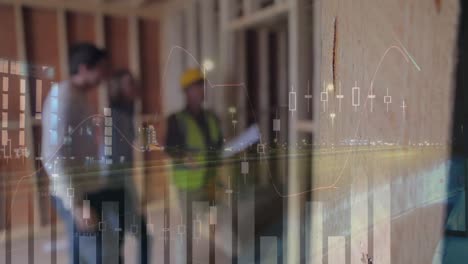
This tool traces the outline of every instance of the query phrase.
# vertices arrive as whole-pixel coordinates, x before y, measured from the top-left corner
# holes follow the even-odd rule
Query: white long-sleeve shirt
[[[104,140],[103,118],[93,111],[94,107],[89,101],[84,92],[71,86],[70,82],[66,81],[53,86],[44,103],[42,119],[42,155],[44,167],[50,178],[50,190],[55,196],[64,201],[65,206],[69,207],[83,199],[84,194],[102,189],[106,184],[108,174],[104,164],[99,162],[102,158]]]

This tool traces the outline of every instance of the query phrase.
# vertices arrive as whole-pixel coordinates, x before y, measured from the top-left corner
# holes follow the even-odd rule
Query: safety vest
[[[176,114],[176,118],[179,128],[182,132],[185,138],[185,147],[184,151],[191,155],[196,166],[196,168],[191,168],[185,165],[179,160],[175,161],[173,173],[173,182],[177,188],[187,190],[195,190],[204,187],[207,182],[216,175],[215,163],[219,156],[218,150],[209,150],[202,131],[194,118],[188,113],[183,111]],[[220,139],[221,133],[216,119],[214,115],[208,112],[204,112],[209,131],[210,141],[214,143]]]

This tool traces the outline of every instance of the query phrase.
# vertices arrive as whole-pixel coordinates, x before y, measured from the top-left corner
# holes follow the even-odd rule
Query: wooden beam
[[[131,71],[135,76],[136,78],[140,78],[141,74],[140,69],[141,65],[140,60],[140,39],[139,24],[139,20],[138,18],[133,16],[129,18],[128,24],[129,32],[129,39],[128,37],[129,45],[129,67]]]
[[[288,188],[287,193],[292,196],[286,199],[287,207],[287,219],[285,228],[286,232],[286,246],[283,262],[288,263],[300,263],[301,249],[300,239],[301,235],[300,228],[301,224],[301,196],[295,194],[299,193],[303,186],[301,184],[301,178],[299,175],[299,165],[297,159],[293,158],[288,158]],[[288,62],[290,83],[289,92],[297,92],[301,83],[301,56],[305,56],[301,52],[301,45],[304,38],[301,34],[301,23],[302,19],[300,9],[301,0],[291,0],[289,5],[288,24],[289,53],[288,54],[289,64]],[[290,131],[288,139],[289,145],[288,153],[295,152],[295,144],[299,139],[297,131],[293,129],[297,126],[299,111],[296,102],[296,111],[291,111],[289,118],[289,125]]]
[[[100,12],[107,15],[127,15],[131,14],[143,18],[160,18],[164,17],[168,9],[172,7],[174,3],[169,3],[172,1],[162,2],[156,2],[144,5],[137,6],[127,3],[100,3],[97,1],[91,1],[87,0],[79,1],[46,0],[36,1],[38,0],[0,0],[0,3],[6,4],[17,5],[22,7],[39,8],[48,8],[53,9],[60,8],[66,11],[95,13]]]
[[[245,43],[244,32],[234,32],[225,30],[233,14],[233,6],[234,4],[232,0],[219,0],[219,15],[218,40],[219,46],[218,50],[219,66],[217,73],[220,77],[219,81],[222,83],[231,82],[243,82],[245,79],[245,50],[246,52]],[[237,120],[236,128],[241,129],[244,127],[246,122],[244,113],[245,105],[245,100],[240,99],[245,97],[245,89],[240,86],[235,94],[232,90],[226,90],[223,96],[223,100],[219,100],[219,101],[231,103],[238,106],[237,112],[235,117]],[[233,127],[232,120],[228,119],[223,124],[226,131],[233,131]],[[238,65],[238,67],[232,67],[233,64]]]
[[[229,56],[229,54],[235,55],[235,57],[229,60],[224,62],[225,68],[229,68],[233,63],[238,66],[234,68],[235,72],[232,73],[233,79],[240,83],[241,82],[245,83],[247,78],[246,75],[246,53],[247,49],[246,40],[246,31],[243,31],[230,34],[233,35],[235,34],[235,40],[233,36],[231,36],[232,41],[232,42],[225,44],[230,46],[231,52],[223,56]],[[247,98],[247,87],[239,87],[239,89],[236,89],[237,93],[235,102],[230,98],[225,98],[226,102],[237,106],[237,110],[235,118],[237,120],[236,129],[238,131],[242,131],[247,125],[247,119],[248,105],[245,98]],[[233,130],[233,125],[230,121],[227,125],[229,126],[229,132]]]
[[[200,53],[198,27],[198,14],[197,9],[198,1],[190,0],[186,7],[184,8],[183,12],[184,16],[183,17],[185,32],[185,44],[184,42],[185,47],[195,58],[197,60],[201,63],[200,58]],[[186,57],[186,63],[185,67],[191,67],[189,68],[197,67],[201,67],[190,57]]]
[[[25,61],[27,58],[25,41],[24,20],[23,12],[23,8],[22,6],[18,4],[14,4],[15,20],[16,44],[17,42],[17,59],[21,61]]]
[[[183,46],[183,34],[182,30],[183,26],[182,12],[175,12],[181,10],[172,10],[169,17],[163,21],[161,29],[162,29],[161,46],[161,83],[162,89],[161,91],[163,100],[161,101],[163,112],[166,115],[179,110],[183,108],[183,104],[184,100],[182,92],[180,89],[173,89],[181,86],[180,85],[179,78],[183,71],[185,58],[189,56],[182,51],[174,47],[177,46]],[[171,54],[171,57],[167,57]]]
[[[216,53],[217,55],[219,41],[215,38],[220,32],[216,30],[220,27],[216,25],[216,21],[215,4],[215,0],[205,0],[200,2],[200,7],[199,11],[200,15],[200,43],[201,57],[204,59],[208,58],[215,61],[217,58]]]
[[[259,89],[258,93],[259,95],[257,100],[258,105],[259,113],[257,113],[258,119],[257,121],[260,128],[261,134],[260,143],[265,144],[269,144],[270,140],[269,134],[270,132],[270,127],[269,125],[271,121],[270,118],[270,109],[269,100],[270,96],[269,67],[270,61],[268,43],[268,37],[269,31],[265,28],[258,30],[258,41],[257,45],[259,65]],[[266,186],[269,182],[269,175],[268,171],[266,171],[264,166],[260,166],[260,185]]]
[[[242,1],[243,15],[246,16],[247,16],[251,14],[255,11],[256,5],[256,1],[254,0],[244,0]]]
[[[17,60],[23,62],[27,62],[28,57],[27,55],[25,26],[24,21],[24,11],[22,5],[14,4],[15,20],[15,26],[17,50]],[[31,107],[31,101],[29,89],[26,89],[25,97],[26,111],[24,111],[25,119],[25,125],[24,129],[25,137],[25,146],[31,153],[35,153],[33,141],[33,133],[34,117],[31,116],[31,111],[29,111],[29,107]],[[37,174],[35,177],[31,177],[28,182],[31,184],[31,191],[33,194],[38,194],[37,181]],[[34,219],[38,219],[40,217],[39,208],[39,199],[34,199],[34,196],[32,195],[34,207]],[[28,227],[28,235],[36,232],[40,227],[39,221],[34,221],[33,225]],[[32,171],[36,171],[35,162],[27,159],[26,167]],[[15,232],[14,223],[12,223],[12,228]]]
[[[276,90],[278,101],[277,105],[278,117],[281,121],[280,120],[282,128],[278,133],[277,138],[278,142],[288,142],[288,131],[291,129],[286,126],[288,126],[289,112],[283,110],[287,108],[289,100],[288,96],[289,88],[288,71],[288,42],[287,27],[286,22],[284,25],[280,25],[276,30],[277,38],[277,47],[276,52],[278,60],[277,63],[277,90]],[[281,172],[285,172],[288,166],[287,162],[281,162],[278,167]],[[288,177],[279,177],[280,184],[282,184],[286,186]],[[287,106],[285,108],[281,106]]]
[[[103,13],[101,12],[97,12],[95,16],[95,33],[96,43],[98,47],[104,48],[106,47],[105,34],[105,17]],[[98,95],[99,109],[100,110],[102,111],[104,107],[108,106],[108,95],[107,90],[102,84],[98,91]]]
[[[207,78],[213,83],[219,83],[223,81],[220,75],[220,63],[218,50],[220,38],[216,38],[222,33],[218,31],[220,27],[216,20],[217,13],[215,13],[215,0],[204,0],[199,2],[200,12],[200,39],[201,61],[209,60],[213,62],[214,66],[212,70],[206,72]],[[206,98],[209,106],[218,113],[222,113],[226,108],[224,100],[219,100],[219,98],[224,98],[225,90],[227,89],[209,89]]]
[[[60,76],[63,80],[68,79],[69,75],[68,58],[68,46],[67,39],[68,35],[67,31],[66,12],[62,9],[58,9],[57,12],[58,31],[59,47],[59,54],[60,66],[59,64],[60,70],[61,76]]]
[[[129,43],[128,47],[129,65],[129,69],[135,77],[136,79],[140,79],[142,75],[141,73],[140,40],[140,36],[139,17],[133,16],[128,18],[128,39]],[[134,170],[132,176],[136,187],[138,200],[143,202],[145,205],[147,202],[147,195],[145,190],[146,182],[147,182],[146,178],[145,169],[139,168]],[[143,122],[142,109],[143,107],[141,98],[136,101],[135,106],[134,118],[135,126],[134,134],[138,133],[138,127],[143,127]],[[146,162],[144,153],[134,150],[133,153],[136,164],[143,164],[143,168]],[[148,208],[142,207],[141,210],[145,214]]]
[[[245,29],[261,24],[266,23],[273,20],[279,16],[286,15],[290,8],[290,4],[287,2],[283,2],[272,5],[271,7],[267,7],[260,10],[249,15],[243,16],[241,18],[235,19],[228,24],[227,30],[241,30]]]
[[[321,60],[319,59],[322,55],[322,48],[321,44],[323,40],[321,19],[321,9],[322,1],[316,1],[312,9],[312,13],[310,14],[312,17],[313,38],[311,42],[313,46],[311,54],[315,61],[311,65],[313,72],[313,79],[310,83],[311,90],[314,98],[319,98],[322,91],[321,74],[322,69],[321,66]],[[315,127],[320,127],[320,104],[311,102],[312,104],[311,108],[313,112],[312,117]],[[337,90],[339,87],[335,87]]]
[[[95,33],[96,43],[98,47],[104,48],[106,47],[105,38],[105,17],[103,13],[99,11],[95,13]]]

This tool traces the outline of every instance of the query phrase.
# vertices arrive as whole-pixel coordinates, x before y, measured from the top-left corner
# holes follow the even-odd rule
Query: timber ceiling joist
[[[148,18],[159,18],[165,15],[168,9],[174,4],[181,2],[181,0],[0,0],[0,4],[7,4],[18,5],[23,7],[40,8],[51,8],[55,9],[60,8],[66,10],[82,12],[99,13],[117,15],[131,15]]]

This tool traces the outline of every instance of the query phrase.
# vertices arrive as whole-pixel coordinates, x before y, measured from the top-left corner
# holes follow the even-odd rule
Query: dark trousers
[[[125,208],[125,191],[121,189],[105,190],[88,194],[86,199],[90,201],[90,207],[95,212],[99,222],[94,232],[86,233],[79,231],[70,211],[64,207],[63,201],[53,196],[52,197],[58,213],[64,222],[67,228],[69,245],[72,250],[70,253],[70,263],[74,264],[91,262],[101,264],[110,264],[111,261],[107,260],[109,256],[113,259],[118,259],[118,263],[123,263],[122,254],[123,243],[125,232],[130,232],[139,238],[140,259],[140,263],[144,264],[149,263],[149,253],[148,248],[150,245],[145,218],[141,216],[135,217],[125,217],[130,208]],[[118,241],[117,252],[107,251],[103,252],[103,247],[105,248],[107,242],[103,240],[103,235],[106,231],[111,237],[113,242]],[[80,237],[87,237],[94,237],[96,242],[92,245],[88,244],[82,244],[80,249]],[[118,210],[103,210],[103,203],[110,202],[117,204]],[[138,219],[131,223],[125,223],[126,219]],[[127,228],[131,226],[130,230]]]

